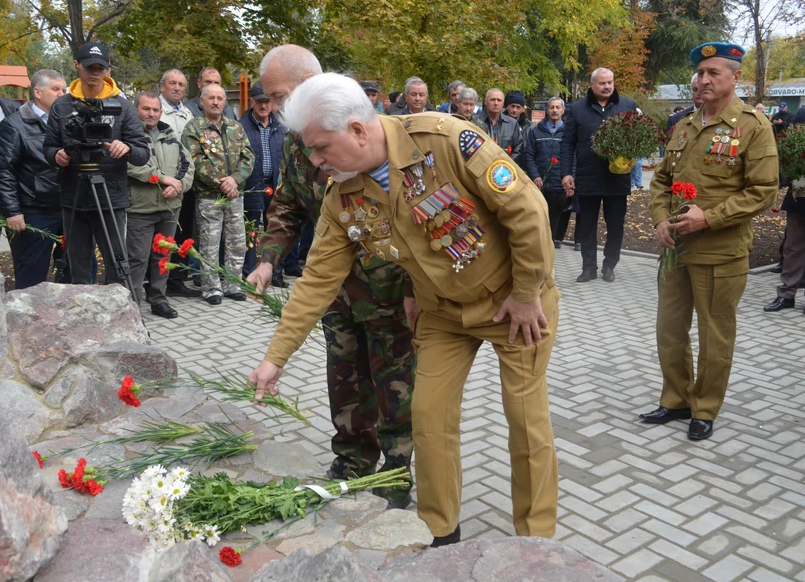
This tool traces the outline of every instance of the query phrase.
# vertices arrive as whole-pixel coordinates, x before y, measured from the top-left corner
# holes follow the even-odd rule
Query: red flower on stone
[[[151,184],[157,184],[159,181],[159,177],[156,175],[151,175],[148,180],[148,183]]]
[[[241,563],[242,559],[239,551],[235,550],[229,546],[224,546],[219,552],[219,558],[221,562],[230,567],[234,567]]]
[[[137,397],[139,390],[138,385],[135,384],[132,376],[125,376],[122,382],[118,393],[119,399],[129,406],[138,407],[142,404]]]
[[[69,474],[67,473],[65,469],[60,469],[58,473],[58,477],[61,485],[63,488],[67,489],[72,487],[72,485]]]
[[[180,257],[185,258],[192,247],[193,247],[194,241],[193,239],[186,239],[182,244],[178,252]]]
[[[42,468],[44,462],[42,457],[38,451],[33,451],[32,454],[38,462],[39,468]]]
[[[89,479],[85,484],[86,492],[93,496],[97,495],[103,491],[103,486],[98,483],[93,479]]]

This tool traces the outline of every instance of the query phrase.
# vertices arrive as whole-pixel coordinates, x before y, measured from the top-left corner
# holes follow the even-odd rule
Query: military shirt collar
[[[744,108],[744,102],[736,96],[717,116],[710,119],[703,127],[712,127],[722,122],[734,129],[738,124],[740,116]],[[702,127],[701,121],[704,108],[703,107],[694,111],[692,115],[697,119],[697,126]]]

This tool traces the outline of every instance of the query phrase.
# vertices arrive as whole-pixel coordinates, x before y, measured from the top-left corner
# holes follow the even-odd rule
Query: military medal
[[[389,246],[389,251],[391,255],[394,259],[399,259],[399,252],[397,248],[393,246]]]
[[[708,155],[704,157],[704,163],[707,165],[711,165],[713,162],[713,158],[709,155]]]
[[[687,131],[682,131],[677,135],[678,145],[681,147],[683,145],[684,141],[687,136]],[[679,154],[679,152],[676,153]]]
[[[355,220],[362,223],[366,219],[367,213],[363,208],[362,205],[365,199],[361,196],[356,199],[356,203],[358,207],[354,213]]]
[[[351,204],[350,200],[349,195],[345,194],[341,194],[341,202],[343,210],[339,215],[339,220],[343,223],[348,223],[351,219],[351,215],[348,209],[350,208]]]
[[[352,225],[347,228],[347,233],[350,240],[354,242],[358,242],[362,240],[363,235],[361,227],[356,225]]]
[[[368,213],[369,218],[373,219],[378,217],[379,214],[379,210],[374,206],[370,206]]]

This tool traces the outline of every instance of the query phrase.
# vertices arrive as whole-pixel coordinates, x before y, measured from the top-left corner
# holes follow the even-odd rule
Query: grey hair
[[[44,89],[52,81],[58,80],[59,81],[65,81],[63,75],[56,71],[51,69],[42,69],[35,72],[31,78],[30,95],[31,100],[35,100],[34,89]]]
[[[606,68],[602,67],[600,67],[593,71],[591,75],[591,80],[590,78],[591,83],[594,82],[598,74],[603,73],[608,73],[612,74],[614,80],[614,73],[610,70]]]
[[[463,88],[467,87],[465,83],[459,80],[455,80],[449,84],[448,87],[448,93],[453,90],[459,88],[459,87]]]
[[[502,98],[506,98],[504,93],[501,89],[492,87],[488,90],[485,96],[485,100],[489,98],[492,92],[496,91],[500,93]]]
[[[691,86],[698,81],[698,73],[694,73],[691,78],[690,85],[691,83]]]
[[[264,74],[271,62],[278,61],[284,70],[290,75],[292,80],[297,84],[301,84],[305,76],[322,74],[322,68],[317,58],[311,51],[298,45],[286,44],[271,49],[264,57],[261,62],[259,69],[260,77]]]
[[[549,107],[551,103],[555,101],[559,101],[560,102],[562,107],[565,108],[565,103],[563,99],[557,96],[553,96],[555,97],[552,97],[547,101],[546,108]]]
[[[166,83],[167,77],[169,74],[174,73],[182,76],[184,76],[186,81],[186,76],[181,70],[174,68],[175,69],[171,69],[164,72],[160,80],[160,85],[164,85]],[[198,77],[201,78],[201,75]]]
[[[478,100],[478,96],[477,92],[472,88],[466,87],[461,90],[458,96],[459,101],[462,101],[466,99],[471,99],[477,102]]]
[[[142,97],[145,97],[153,99],[159,100],[159,96],[156,92],[149,90],[143,91],[138,93],[135,97],[134,102],[135,107],[138,107],[140,101]]]
[[[426,83],[422,79],[418,77],[409,77],[406,81],[405,85],[404,92],[407,95],[411,86],[414,84],[421,84],[425,86],[425,91],[428,92],[428,87]]]
[[[741,63],[742,62],[731,59],[727,59],[728,63],[728,67],[731,73],[735,73],[741,70]]]
[[[215,67],[207,66],[202,68],[199,72],[198,76],[198,80],[201,80],[205,72],[212,71],[210,70],[217,72],[221,77],[221,73]]]
[[[213,87],[217,87],[221,89],[223,93],[225,99],[226,101],[226,92],[225,88],[221,85],[214,84],[210,84],[203,87],[202,86],[200,93],[200,97],[205,97],[207,93],[209,88]]]
[[[285,103],[280,115],[282,124],[291,131],[300,134],[304,132],[312,121],[316,120],[324,131],[343,132],[347,130],[350,122],[355,121],[367,124],[377,120],[377,113],[358,82],[348,77],[335,73],[324,73],[309,78],[293,91]]]

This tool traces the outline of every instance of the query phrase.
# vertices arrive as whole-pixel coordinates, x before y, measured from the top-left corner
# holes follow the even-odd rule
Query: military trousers
[[[372,317],[362,322],[357,322],[349,307],[338,301],[340,308],[330,312],[322,318],[326,340],[328,389],[331,415],[335,433],[332,439],[332,449],[336,456],[330,469],[337,475],[347,477],[353,473],[361,475],[374,473],[382,452],[384,459],[383,469],[410,467],[413,445],[411,421],[411,401],[415,363],[415,357],[412,342],[413,334],[406,324],[403,309],[395,316]]]
[[[197,215],[199,237],[198,250],[203,258],[213,264],[218,264],[222,236],[224,240],[224,265],[229,271],[237,276],[241,276],[246,249],[244,214],[242,197],[238,197],[222,205],[216,205],[214,199],[197,198]],[[225,281],[222,283],[217,272],[203,262],[200,267],[204,274],[202,278],[202,294],[205,299],[213,295],[227,295],[240,292],[240,288],[233,283]]]
[[[462,323],[431,312],[422,312],[418,318],[414,342],[417,354],[417,366],[412,415],[416,462],[417,505],[419,516],[427,524],[433,536],[444,536],[453,532],[458,524],[461,506],[462,472],[460,449],[460,426],[463,389],[476,354],[484,340],[491,343],[499,359],[503,407],[509,427],[509,448],[511,464],[511,489],[514,527],[517,535],[548,537],[554,536],[557,516],[558,472],[549,408],[546,374],[558,322],[558,289],[552,288],[542,293],[541,305],[550,327],[541,330],[542,342],[530,348],[524,346],[521,333],[513,346],[508,343],[510,320],[481,327],[465,328]]]
[[[659,295],[656,331],[659,357],[663,378],[663,385],[660,406],[671,409],[690,408],[694,419],[715,420],[726,393],[732,364],[736,333],[736,317],[737,307],[746,285],[749,259],[743,258],[726,264],[716,265],[681,265],[666,274],[665,279],[658,277]],[[689,333],[694,309],[697,313],[699,345],[697,370],[694,380],[693,357]]]

